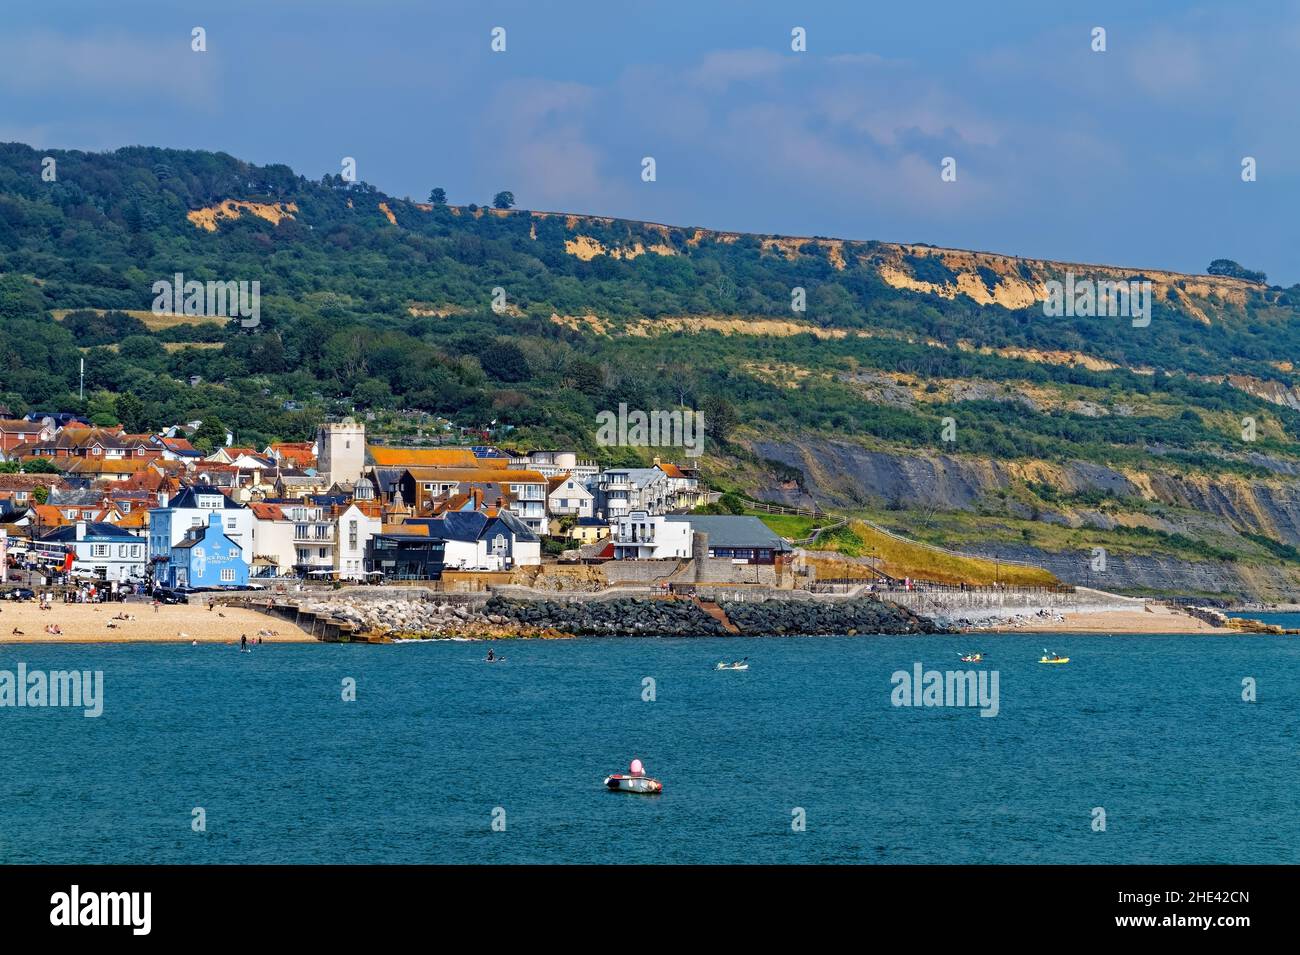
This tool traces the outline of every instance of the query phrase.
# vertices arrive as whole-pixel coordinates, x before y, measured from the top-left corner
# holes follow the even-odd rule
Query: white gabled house
[[[342,509],[334,519],[336,530],[335,570],[339,578],[345,580],[363,580],[365,576],[365,558],[368,542],[382,530],[382,519],[378,516],[370,516],[354,503]]]
[[[618,516],[612,537],[614,548],[614,558],[620,560],[643,559],[692,558],[692,533],[690,524],[684,521],[670,521],[666,515],[650,514],[642,509]]]
[[[566,516],[577,518],[590,518],[595,516],[595,507],[596,497],[580,478],[572,474],[564,474],[548,479],[547,512],[553,523],[555,519]]]

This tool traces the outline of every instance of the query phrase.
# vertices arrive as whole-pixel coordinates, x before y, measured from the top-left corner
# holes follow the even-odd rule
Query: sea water
[[[1300,861],[1300,641],[1292,637],[1206,635],[1125,637],[984,635],[972,636],[615,639],[497,642],[505,663],[485,664],[485,644],[441,642],[380,646],[317,644],[255,646],[251,654],[221,645],[40,645],[0,647],[0,668],[103,670],[103,714],[92,720],[69,708],[0,708],[0,863],[1228,863]],[[893,673],[923,669],[998,671],[999,707],[991,719],[972,707],[892,705]],[[609,793],[601,781],[635,757],[665,786],[662,796]],[[1062,667],[1037,664],[1045,642],[1073,662]],[[749,657],[748,671],[714,671],[717,661]],[[961,651],[985,651],[981,665],[960,664]]]

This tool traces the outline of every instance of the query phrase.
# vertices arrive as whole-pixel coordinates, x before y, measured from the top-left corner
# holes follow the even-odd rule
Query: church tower
[[[325,423],[320,426],[316,441],[318,471],[326,477],[330,485],[340,482],[355,482],[360,479],[365,465],[365,427],[349,417],[340,422]]]

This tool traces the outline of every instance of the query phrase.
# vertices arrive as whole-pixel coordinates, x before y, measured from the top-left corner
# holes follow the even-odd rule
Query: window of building
[[[223,568],[220,573],[220,578],[222,582],[233,582],[236,578],[236,571],[232,568]]]

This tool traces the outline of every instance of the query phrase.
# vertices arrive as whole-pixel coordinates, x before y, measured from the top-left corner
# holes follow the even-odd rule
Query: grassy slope
[[[818,550],[834,551],[853,558],[872,558],[873,566],[895,578],[910,577],[947,583],[990,584],[996,582],[1018,586],[1049,586],[1059,582],[1045,569],[1003,563],[958,555],[918,541],[902,540],[860,520],[851,520],[847,526],[830,531],[820,537],[814,546]],[[791,515],[759,515],[764,523],[787,540],[800,540],[809,536],[815,527],[827,524],[827,520]],[[815,557],[812,561],[820,578],[866,578],[872,575],[860,564]]]

